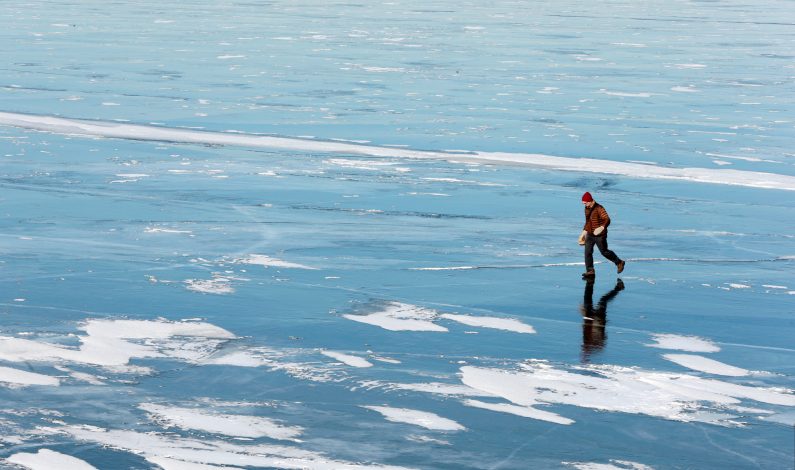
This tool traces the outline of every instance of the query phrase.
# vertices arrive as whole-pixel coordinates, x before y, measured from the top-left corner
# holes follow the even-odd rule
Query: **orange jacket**
[[[585,213],[585,224],[583,229],[592,235],[595,229],[601,226],[606,227],[602,234],[607,234],[607,228],[611,222],[608,214],[604,207],[595,202],[591,208],[585,207],[584,211]]]

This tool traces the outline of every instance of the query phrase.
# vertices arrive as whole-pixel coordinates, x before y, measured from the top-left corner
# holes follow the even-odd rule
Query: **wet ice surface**
[[[12,3],[0,7],[12,25],[2,46],[8,60],[1,91],[8,125],[28,113],[44,132],[5,125],[0,128],[2,230],[0,265],[0,466],[95,468],[450,468],[779,468],[790,464],[795,393],[793,335],[794,192],[760,188],[759,172],[784,189],[795,175],[790,148],[790,9],[781,1],[762,8],[706,2],[656,5],[655,16],[628,2],[609,14],[586,4],[517,9],[516,4],[399,3],[382,6],[383,15],[349,4],[238,3],[222,13],[202,2],[169,10],[126,4],[113,13],[81,3],[57,10]],[[586,310],[579,235],[582,191],[591,190],[613,217],[609,245],[628,261],[621,289],[602,312]],[[591,304],[618,286],[613,265],[600,262]],[[80,137],[47,121],[48,115],[94,120],[91,135]],[[558,158],[553,165],[511,166],[495,157],[541,154]],[[286,146],[251,145],[251,133],[288,137]],[[702,176],[670,180],[684,168],[696,168],[720,184],[697,183]],[[142,126],[126,139],[108,138],[120,123]],[[204,138],[188,145],[166,141],[189,131]]]

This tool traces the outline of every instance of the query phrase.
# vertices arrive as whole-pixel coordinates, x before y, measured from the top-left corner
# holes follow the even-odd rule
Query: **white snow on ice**
[[[678,350],[692,352],[699,352],[708,353],[721,351],[719,347],[710,340],[694,336],[686,336],[671,334],[656,334],[651,338],[657,343],[653,344],[647,344],[646,346],[664,349]]]
[[[653,467],[638,463],[629,461],[617,460],[610,459],[610,464],[590,462],[561,462],[564,464],[575,468],[578,470],[654,470]]]
[[[110,122],[88,121],[47,116],[0,112],[0,125],[4,125],[70,135],[93,136],[127,139],[252,147],[259,147],[318,152],[329,152],[384,157],[483,162],[526,165],[562,171],[569,171],[624,175],[630,177],[689,181],[788,190],[795,191],[795,177],[781,174],[710,168],[674,168],[586,158],[563,157],[538,154],[495,152],[473,152],[466,154],[451,154],[443,152],[421,151],[389,147],[368,146],[359,144],[233,133],[201,131]],[[601,90],[605,94],[630,97],[649,97],[651,93],[632,93]]]
[[[453,314],[442,314],[439,318],[455,321],[469,326],[482,327],[510,331],[520,333],[534,334],[536,332],[532,326],[523,323],[517,320],[508,318],[484,317],[473,316]]]
[[[210,324],[201,322],[173,322],[162,320],[104,320],[94,319],[85,322],[77,328],[84,331],[85,335],[77,335],[81,345],[76,348],[36,340],[4,336],[0,336],[0,360],[12,362],[47,362],[52,363],[67,362],[87,364],[109,368],[117,372],[136,371],[140,369],[128,365],[132,358],[158,358],[169,357],[191,362],[198,361],[214,352],[219,344],[236,337],[232,333]]]
[[[465,430],[465,427],[454,421],[429,412],[403,408],[397,408],[382,406],[361,406],[364,408],[379,412],[389,421],[415,425],[431,430],[448,431],[458,431]]]
[[[259,254],[252,254],[245,258],[234,260],[237,263],[256,265],[267,267],[271,266],[273,267],[299,269],[315,270],[316,268],[296,263],[289,262],[268,256]]]
[[[432,322],[439,316],[436,311],[409,304],[395,302],[391,302],[386,305],[384,310],[366,315],[360,315],[346,314],[342,317],[352,320],[363,323],[374,325],[392,331],[421,331],[444,332],[448,331],[448,329]]]
[[[540,410],[532,407],[515,405],[507,403],[495,403],[485,402],[477,400],[467,399],[462,402],[467,406],[474,407],[488,410],[517,415],[518,416],[560,424],[567,425],[574,423],[573,420],[548,411]]]
[[[8,462],[28,468],[32,470],[53,470],[57,469],[70,470],[97,470],[97,468],[80,459],[47,449],[41,449],[36,453],[17,453],[12,455],[6,459]]]
[[[339,352],[325,350],[320,352],[326,356],[336,360],[340,362],[353,367],[362,368],[372,367],[374,365],[363,358]]]
[[[229,436],[255,438],[266,437],[282,440],[294,440],[302,433],[303,429],[299,427],[285,426],[273,420],[263,417],[215,413],[204,409],[167,406],[149,403],[139,404],[141,409],[151,414],[157,422],[187,430],[196,430]]]
[[[464,384],[503,398],[515,405],[530,408],[529,415],[538,410],[535,406],[547,404],[564,404],[606,411],[642,414],[677,421],[697,421],[727,426],[738,425],[733,416],[718,412],[723,406],[741,404],[740,399],[748,399],[763,403],[786,406],[795,406],[795,396],[789,390],[747,386],[689,375],[652,371],[616,366],[582,366],[568,371],[555,368],[545,363],[536,361],[521,365],[521,370],[511,371],[500,369],[465,366],[461,368],[461,379]],[[558,422],[563,418],[555,413],[550,417],[537,417],[547,421]],[[509,409],[499,411],[515,412]]]
[[[60,386],[60,381],[58,378],[45,375],[7,367],[0,366],[0,383],[11,387],[30,386],[35,385],[56,386]]]
[[[683,354],[666,354],[662,356],[668,360],[690,369],[717,375],[732,376],[736,377],[749,375],[751,373],[748,370],[733,366],[708,358],[702,356]]]
[[[123,430],[109,430],[92,426],[68,426],[61,428],[53,428],[52,431],[66,433],[81,441],[91,442],[140,455],[152,462],[165,458],[190,464],[273,468],[303,470],[405,470],[404,467],[359,464],[329,459],[318,453],[287,446],[262,444],[256,445],[241,445],[230,442],[205,439],[182,438],[158,433],[145,433]]]

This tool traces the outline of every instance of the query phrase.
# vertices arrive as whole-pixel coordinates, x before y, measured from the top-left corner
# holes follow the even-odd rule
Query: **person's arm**
[[[594,235],[598,235],[602,234],[605,229],[609,226],[610,222],[610,218],[607,212],[601,205],[598,209],[598,218],[601,223],[601,225],[594,230]]]

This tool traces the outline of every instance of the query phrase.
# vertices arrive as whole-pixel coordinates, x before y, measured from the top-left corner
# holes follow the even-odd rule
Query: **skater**
[[[607,228],[610,223],[610,219],[604,207],[597,203],[589,192],[585,192],[582,197],[582,201],[585,207],[585,224],[582,232],[579,238],[578,243],[585,246],[584,253],[586,270],[583,274],[583,279],[591,279],[595,277],[593,257],[593,246],[596,245],[603,256],[617,265],[617,273],[621,273],[624,270],[625,262],[618,257],[614,252],[608,249],[607,234]]]
[[[618,279],[616,285],[612,290],[601,297],[596,307],[594,308],[592,299],[593,295],[594,279],[587,279],[584,294],[583,303],[580,307],[580,311],[583,317],[583,334],[581,356],[581,361],[585,363],[589,361],[590,355],[603,349],[606,341],[606,322],[607,324],[606,312],[607,304],[621,291],[625,288],[622,280]]]

